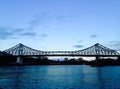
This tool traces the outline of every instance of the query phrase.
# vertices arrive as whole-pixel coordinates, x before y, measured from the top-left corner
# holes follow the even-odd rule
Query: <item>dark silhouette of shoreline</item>
[[[51,60],[46,57],[41,57],[43,58],[37,57],[39,58],[29,57],[24,57],[23,55],[22,59],[22,61],[23,59],[22,64],[17,63],[16,61],[17,57],[16,56],[6,55],[1,55],[0,58],[0,66],[24,66],[28,65],[26,66],[35,65],[83,65],[98,66],[111,66],[120,65],[120,57],[117,58],[119,59],[114,60],[116,59],[112,59],[110,58],[104,59],[104,58],[96,60],[88,61],[81,58],[76,59],[74,58],[70,59],[66,58],[63,59],[65,60]]]

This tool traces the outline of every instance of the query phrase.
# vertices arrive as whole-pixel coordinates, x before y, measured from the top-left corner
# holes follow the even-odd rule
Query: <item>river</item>
[[[46,66],[1,66],[0,69],[0,89],[120,89],[120,66],[115,66],[97,67],[93,67],[82,65],[50,65]]]

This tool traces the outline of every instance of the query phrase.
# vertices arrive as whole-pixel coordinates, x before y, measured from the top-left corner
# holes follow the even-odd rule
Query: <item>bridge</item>
[[[22,61],[21,56],[73,56],[77,57],[75,56],[90,57],[96,57],[97,60],[99,57],[119,57],[120,55],[116,50],[113,50],[102,45],[98,43],[97,43],[92,46],[81,50],[73,51],[43,51],[34,49],[24,45],[20,43],[20,44],[17,45],[2,52],[6,52],[6,53],[11,55],[13,56],[17,56],[17,61],[21,63]]]

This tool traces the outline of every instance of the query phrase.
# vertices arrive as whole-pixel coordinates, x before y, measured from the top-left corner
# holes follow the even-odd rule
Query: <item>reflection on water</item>
[[[5,89],[120,89],[120,68],[119,66],[107,67],[92,67],[81,65],[56,65],[51,66],[14,66],[10,67],[4,66],[5,67],[0,67],[0,88]]]

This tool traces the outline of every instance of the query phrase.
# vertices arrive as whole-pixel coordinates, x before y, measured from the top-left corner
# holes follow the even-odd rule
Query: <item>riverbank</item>
[[[66,58],[63,60],[58,60],[60,59],[56,60],[51,60],[46,57],[38,58],[24,57],[20,57],[22,58],[22,62],[18,62],[16,57],[12,56],[1,56],[0,59],[0,66],[24,66],[39,65],[83,65],[98,66],[113,66],[118,65],[116,66],[120,65],[120,58],[116,59],[117,60],[109,58],[105,59],[104,58],[100,59],[98,59],[90,61],[85,60],[81,58],[75,59],[76,58],[72,58],[70,59]]]

